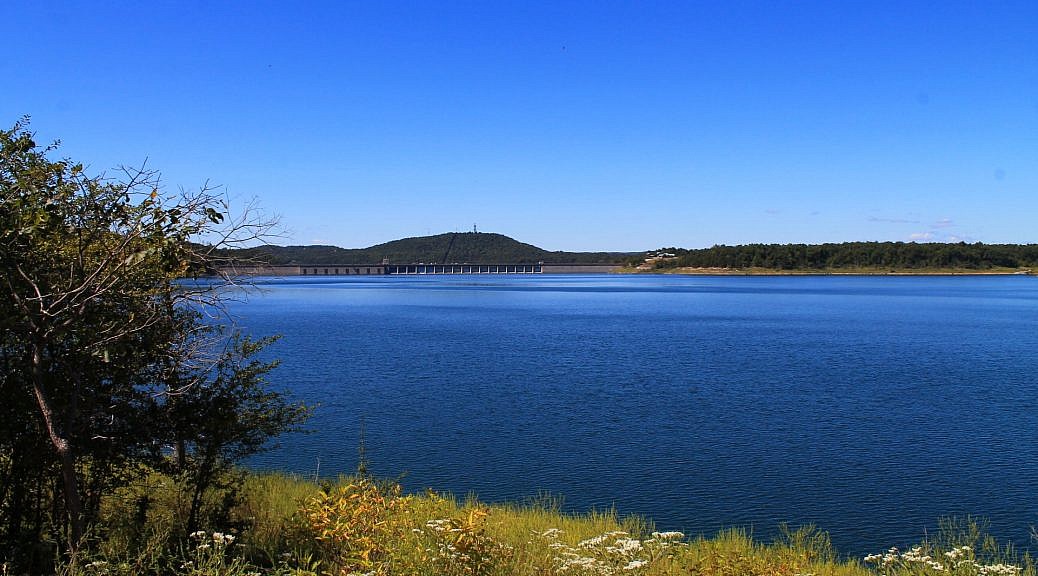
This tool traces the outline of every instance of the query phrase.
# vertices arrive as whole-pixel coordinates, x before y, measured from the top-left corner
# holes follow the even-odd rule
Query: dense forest
[[[522,243],[502,234],[467,232],[408,238],[359,249],[346,249],[333,246],[267,246],[227,252],[229,256],[242,260],[251,260],[273,265],[308,264],[377,264],[385,259],[394,264],[431,263],[468,263],[477,264],[512,263],[617,263],[637,255],[629,253],[548,251],[529,244]]]
[[[945,269],[986,270],[996,268],[1015,268],[1038,267],[1038,244],[926,243],[880,242],[850,242],[814,245],[802,244],[754,244],[735,246],[716,245],[710,248],[692,250],[667,248],[657,251],[676,255],[656,262],[656,268],[692,267],[697,268],[759,268],[781,270],[893,269],[898,270]]]

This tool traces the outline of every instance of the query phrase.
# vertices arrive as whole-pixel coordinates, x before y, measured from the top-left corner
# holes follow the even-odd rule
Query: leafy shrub
[[[393,544],[401,534],[401,527],[390,518],[406,502],[401,497],[401,487],[397,484],[381,484],[366,478],[360,478],[334,488],[321,491],[309,499],[302,508],[302,516],[316,539],[320,544],[326,558],[344,573],[373,571],[377,573],[384,573]]]

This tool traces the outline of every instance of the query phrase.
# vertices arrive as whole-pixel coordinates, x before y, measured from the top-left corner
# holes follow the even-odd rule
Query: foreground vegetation
[[[40,146],[23,118],[9,130],[0,130],[0,347],[0,561],[5,573],[47,572],[58,558],[73,560],[92,550],[89,530],[109,530],[114,526],[105,519],[114,494],[160,472],[182,497],[175,529],[190,533],[211,515],[202,501],[208,493],[236,494],[227,478],[236,462],[268,447],[270,439],[303,423],[310,411],[269,386],[265,378],[277,363],[258,359],[271,338],[254,339],[217,325],[232,280],[211,274],[206,282],[187,282],[183,279],[220,270],[218,249],[259,242],[274,223],[251,214],[231,212],[221,195],[208,186],[196,191],[164,192],[158,173],[144,168],[121,168],[117,177],[88,174],[82,163],[56,157],[56,145]],[[142,526],[151,494],[145,493],[135,507]],[[212,244],[199,245],[199,236]]]
[[[939,534],[907,550],[890,549],[861,559],[840,558],[825,533],[809,528],[783,531],[783,536],[771,543],[759,543],[740,530],[727,530],[708,538],[689,538],[677,532],[656,532],[651,524],[636,517],[620,518],[608,511],[575,516],[561,513],[550,498],[519,505],[488,505],[437,494],[404,495],[396,484],[363,476],[345,477],[318,485],[312,481],[280,474],[250,474],[239,477],[233,499],[225,491],[208,493],[204,528],[187,532],[182,493],[170,479],[154,475],[144,482],[122,488],[105,499],[102,520],[89,532],[88,545],[75,560],[58,563],[60,572],[70,575],[110,576],[135,574],[234,575],[547,575],[696,574],[706,576],[767,575],[895,575],[1030,576],[1036,574],[1030,558],[998,546],[975,521],[945,521]]]

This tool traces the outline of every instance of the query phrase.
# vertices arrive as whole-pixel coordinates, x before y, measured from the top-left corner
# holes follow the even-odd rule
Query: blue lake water
[[[387,477],[400,476],[406,489],[476,493],[484,501],[520,501],[547,492],[562,497],[567,511],[610,508],[651,518],[659,528],[709,534],[728,526],[750,527],[761,540],[775,536],[779,523],[814,524],[829,531],[840,552],[858,555],[918,541],[942,516],[972,514],[988,517],[994,534],[1027,547],[1030,529],[1038,520],[1038,280],[1026,277],[729,277],[536,275],[262,279],[262,291],[231,307],[243,328],[255,334],[283,334],[271,353],[283,361],[272,381],[319,408],[308,425],[314,433],[284,437],[280,448],[253,460],[252,466],[328,476],[355,471],[361,421],[372,472]]]

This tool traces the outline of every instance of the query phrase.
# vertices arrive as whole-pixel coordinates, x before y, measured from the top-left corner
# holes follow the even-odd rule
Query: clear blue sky
[[[64,153],[99,170],[148,160],[171,186],[196,187],[208,178],[238,198],[256,197],[293,232],[287,243],[361,247],[401,237],[469,229],[498,232],[553,250],[641,250],[673,245],[697,248],[719,243],[902,240],[1038,242],[1038,2],[781,2],[378,2],[6,2],[0,9],[5,39],[0,64],[0,122],[7,126],[26,113],[40,139],[61,138]]]

